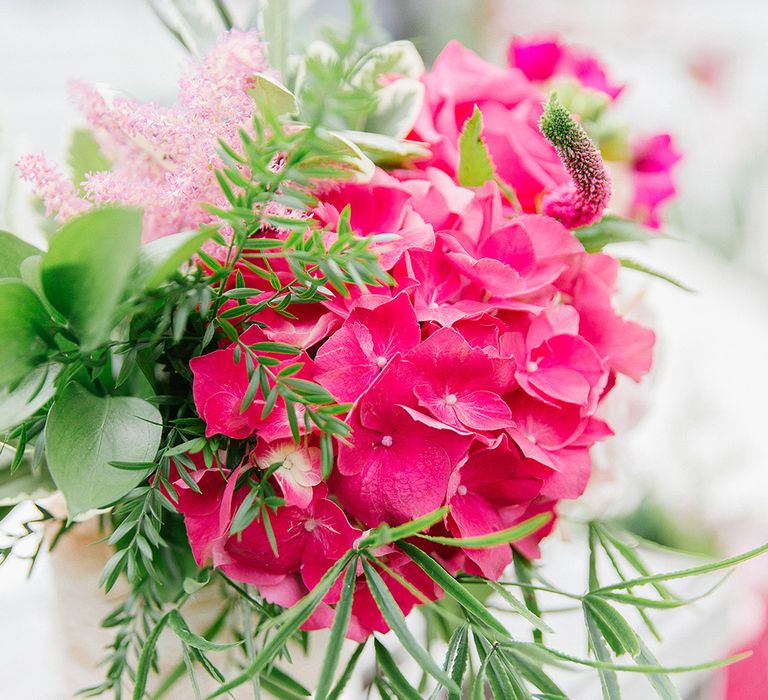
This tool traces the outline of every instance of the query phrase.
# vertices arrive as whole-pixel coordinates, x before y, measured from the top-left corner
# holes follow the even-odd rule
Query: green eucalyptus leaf
[[[36,368],[22,380],[20,384],[12,390],[6,389],[0,389],[0,432],[8,430],[22,423],[46,404],[55,395],[55,381],[62,369],[62,365],[54,364],[45,364]]]
[[[70,323],[79,338],[84,351],[92,350],[106,339],[116,322],[115,312],[126,291],[131,274],[138,257],[141,233],[141,213],[138,209],[104,208],[88,212],[70,220],[52,237],[48,251],[44,256],[41,270],[43,289],[48,300]]]
[[[180,268],[182,264],[188,261],[214,233],[208,230],[192,230],[178,233],[160,238],[142,246],[139,251],[139,257],[134,272],[136,285],[141,288],[152,289],[157,288],[165,282]]]
[[[70,517],[91,509],[107,506],[127,493],[144,479],[146,472],[126,470],[113,467],[109,462],[149,462],[153,460],[159,447],[162,433],[162,419],[158,410],[146,401],[133,397],[96,397],[76,383],[71,383],[63,390],[50,411],[45,431],[46,451],[49,468],[56,484],[66,498]]]
[[[43,304],[34,292],[22,280],[12,279],[1,279],[0,284],[0,387],[11,385],[23,379],[45,360],[48,349],[47,343],[42,338],[50,329],[52,321]]]
[[[460,185],[465,186],[480,186],[495,177],[495,169],[488,149],[482,138],[483,118],[480,110],[476,104],[472,116],[466,120],[461,131],[458,144],[459,152],[459,160],[457,170],[457,178]]]
[[[39,249],[14,235],[8,232],[0,230],[0,278],[20,277],[20,264],[28,257],[41,253]]]

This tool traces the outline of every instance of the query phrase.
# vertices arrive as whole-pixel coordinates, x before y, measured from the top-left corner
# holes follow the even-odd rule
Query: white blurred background
[[[686,282],[697,292],[689,295],[661,282],[649,283],[627,272],[627,299],[641,302],[642,314],[658,330],[657,369],[642,387],[629,386],[616,406],[618,435],[599,455],[602,467],[590,500],[594,508],[623,514],[643,504],[635,524],[662,540],[729,554],[768,541],[768,439],[766,399],[768,395],[768,4],[761,0],[538,0],[381,0],[376,4],[379,17],[393,36],[412,38],[430,58],[448,38],[457,37],[490,59],[501,60],[510,35],[558,32],[565,40],[587,46],[605,61],[612,79],[627,84],[620,108],[641,131],[671,131],[685,156],[677,171],[681,194],[669,213],[671,239],[630,253]],[[107,84],[145,100],[169,101],[186,54],[140,0],[0,0],[0,226],[34,240],[39,236],[25,188],[14,180],[13,161],[31,149],[63,163],[69,131],[80,122],[66,95],[68,78]],[[60,700],[56,632],[50,613],[54,601],[49,569],[45,559],[27,587],[22,564],[10,562],[0,572],[0,698],[11,700]],[[711,629],[725,651],[754,634],[764,618],[761,600],[768,596],[768,560],[747,567],[736,579],[737,603],[729,607],[730,631]],[[293,0],[327,23],[344,14],[343,2]],[[768,676],[763,687],[728,700],[757,700],[768,697]],[[232,1],[238,16],[249,15],[255,2]],[[709,649],[694,637],[688,643]]]

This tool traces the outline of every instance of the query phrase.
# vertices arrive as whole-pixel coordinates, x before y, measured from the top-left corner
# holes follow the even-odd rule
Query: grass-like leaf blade
[[[374,569],[366,560],[362,559],[363,570],[372,595],[384,618],[406,650],[419,665],[426,672],[451,691],[457,692],[459,690],[452,678],[435,663],[431,656],[417,641],[408,628],[403,614],[380,575]]]
[[[326,700],[333,680],[350,618],[356,580],[357,558],[353,558],[344,577],[341,594],[335,610],[335,615],[325,656],[315,695],[315,700]]]

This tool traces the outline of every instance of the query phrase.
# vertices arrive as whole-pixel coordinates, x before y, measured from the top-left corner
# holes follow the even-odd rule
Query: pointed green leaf
[[[599,221],[593,224],[575,229],[573,233],[582,244],[587,252],[591,253],[600,252],[607,245],[615,243],[647,241],[659,236],[655,232],[633,220],[611,215],[606,215]]]
[[[226,650],[232,648],[241,644],[241,642],[223,643],[216,643],[208,640],[203,637],[192,632],[178,610],[172,610],[169,614],[168,623],[182,642],[186,645],[203,652],[220,651]]]
[[[335,610],[334,620],[329,638],[321,672],[318,682],[315,696],[315,700],[325,700],[330,690],[337,666],[349,622],[353,600],[356,578],[357,560],[353,559],[348,568],[343,581],[341,594]]]
[[[481,186],[486,182],[494,179],[495,172],[493,163],[487,147],[481,136],[483,128],[483,118],[480,109],[475,105],[472,116],[465,122],[459,137],[459,160],[457,170],[457,178],[460,185],[465,186]]]
[[[185,262],[189,261],[205,242],[214,234],[211,230],[200,230],[184,231],[157,239],[140,247],[139,256],[134,273],[135,277],[135,283],[138,288],[154,289],[168,280]]]
[[[508,544],[525,537],[539,530],[547,524],[553,517],[551,513],[541,513],[513,527],[486,535],[463,538],[444,537],[425,535],[416,535],[420,538],[439,544],[464,548],[482,549],[503,544]]]
[[[44,255],[41,272],[43,288],[49,303],[69,320],[85,351],[92,350],[105,340],[118,320],[114,317],[118,306],[123,297],[139,253],[141,233],[141,212],[135,209],[103,208],[88,212],[70,220],[52,237],[48,252]]]
[[[640,653],[640,645],[636,634],[627,621],[606,601],[598,596],[588,595],[583,598],[583,605],[593,615],[598,626],[603,632],[606,639],[617,654],[621,654],[625,651],[633,657]],[[616,642],[616,646],[612,643],[611,638]]]
[[[640,272],[647,275],[652,276],[667,282],[687,292],[693,292],[694,290],[686,285],[678,279],[649,267],[644,264],[628,258],[618,258],[622,267]]]
[[[504,625],[494,617],[488,609],[437,562],[421,549],[407,542],[401,542],[398,546],[403,551],[436,583],[463,608],[479,622],[485,625],[503,638],[509,638],[509,633]]]
[[[327,571],[315,587],[308,594],[292,607],[286,610],[278,616],[270,621],[270,626],[276,628],[275,632],[253,658],[241,674],[223,684],[208,696],[208,700],[218,697],[247,682],[261,672],[284,647],[286,642],[300,627],[319,605],[334,583],[355,555],[351,549]]]
[[[400,700],[422,700],[420,693],[411,685],[399,669],[397,664],[394,660],[389,652],[379,640],[375,638],[374,643],[377,663],[388,679],[391,687]]]
[[[355,649],[339,679],[328,697],[328,700],[339,700],[354,671],[356,665],[366,646],[365,642],[363,642]]]
[[[683,700],[669,677],[665,674],[661,673],[651,673],[645,676],[661,700]],[[637,662],[643,664],[658,666],[660,665],[658,660],[642,640],[639,640],[641,650],[637,657]]]

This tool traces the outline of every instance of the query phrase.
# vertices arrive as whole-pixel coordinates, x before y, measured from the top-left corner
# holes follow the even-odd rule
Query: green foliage
[[[117,309],[126,291],[134,265],[138,259],[141,230],[141,213],[137,210],[114,208],[92,210],[71,220],[51,238],[49,250],[43,258],[41,273],[43,288],[48,301],[68,320],[84,351],[93,350],[106,340],[115,323]]]
[[[2,251],[2,255],[0,255],[0,279],[5,278],[17,278],[21,277],[20,270],[20,265],[26,258],[41,253],[39,249],[23,240],[8,232],[0,230],[0,251]]]
[[[140,247],[137,263],[134,272],[133,285],[139,289],[154,290],[166,283],[180,268],[183,264],[189,260],[213,234],[211,230],[204,228],[199,230],[186,231],[160,238]]]
[[[6,431],[24,422],[47,404],[53,397],[55,393],[55,382],[61,371],[61,366],[45,364],[35,368],[13,389],[6,388],[0,389],[0,432]]]
[[[490,180],[494,180],[495,170],[488,148],[482,138],[483,120],[481,110],[475,105],[472,116],[466,120],[459,136],[459,160],[457,168],[457,181],[464,186],[480,186]]]
[[[574,234],[582,244],[587,252],[592,253],[601,252],[606,245],[628,242],[646,242],[658,237],[653,231],[635,221],[612,215],[605,215],[601,220],[593,224],[575,229]]]
[[[48,349],[44,337],[50,337],[52,322],[45,308],[33,291],[22,280],[12,279],[1,279],[0,284],[0,387],[6,387],[22,380],[44,362]]]
[[[160,413],[148,403],[135,397],[98,397],[91,394],[77,384],[72,382],[57,398],[50,412],[45,433],[48,463],[53,479],[66,498],[70,517],[91,509],[107,506],[124,496],[144,479],[145,472],[120,469],[112,466],[111,462],[128,462],[151,463],[160,444],[162,429],[162,419]]]

